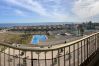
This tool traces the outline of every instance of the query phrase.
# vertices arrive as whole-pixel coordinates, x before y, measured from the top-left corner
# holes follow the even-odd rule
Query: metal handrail
[[[0,42],[0,46],[2,47],[0,53],[0,66],[22,66],[20,65],[29,66],[86,66],[82,63],[87,62],[86,60],[88,60],[89,63],[91,59],[92,54],[93,55],[95,55],[97,50],[99,46],[98,47],[99,36],[99,32],[98,32],[96,33],[95,33],[91,35],[84,37],[81,39],[67,43],[65,43],[58,45],[52,45],[50,48],[46,47],[42,48],[38,47],[29,47],[22,45],[24,46],[19,45],[21,46],[15,46],[11,44]],[[14,64],[11,64],[12,62]],[[10,62],[11,60],[11,63]]]

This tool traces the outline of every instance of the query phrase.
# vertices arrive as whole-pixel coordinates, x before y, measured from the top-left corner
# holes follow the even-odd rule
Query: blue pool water
[[[33,35],[31,43],[34,44],[38,44],[39,42],[40,41],[45,42],[47,39],[46,35]]]

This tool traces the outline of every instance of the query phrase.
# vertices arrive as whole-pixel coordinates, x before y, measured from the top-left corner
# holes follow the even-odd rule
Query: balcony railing
[[[90,56],[94,54],[96,53],[94,52],[98,49],[99,33],[95,33],[91,35],[75,41],[69,43],[57,45],[49,47],[50,48],[46,47],[40,48],[38,47],[34,48],[36,47],[31,47],[17,46],[19,47],[8,44],[0,42],[0,66],[81,66],[83,62],[84,63],[87,59],[89,61],[92,59],[89,59]],[[83,66],[85,66],[84,64]]]

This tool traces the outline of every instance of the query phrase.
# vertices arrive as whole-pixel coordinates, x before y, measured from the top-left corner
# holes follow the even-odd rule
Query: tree
[[[77,24],[78,35],[79,35],[83,36],[84,32],[83,26],[80,24],[78,26]]]
[[[91,22],[93,21],[89,21],[87,24],[87,29],[94,29],[95,27],[93,23]]]

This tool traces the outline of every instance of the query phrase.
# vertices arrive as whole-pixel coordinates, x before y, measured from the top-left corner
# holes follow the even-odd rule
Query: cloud
[[[41,15],[46,15],[46,11],[45,10],[38,2],[30,0],[5,0],[9,3],[20,7],[22,7],[26,9],[37,13]]]
[[[84,19],[89,19],[97,15],[99,15],[99,0],[77,0],[79,1],[75,1],[74,6],[72,9],[73,13],[79,18]]]
[[[14,15],[18,14],[17,15],[29,17],[30,16],[35,17],[36,15],[36,19],[38,17],[38,19],[41,18],[46,18],[44,19],[48,18],[53,20],[56,19],[58,21],[68,21],[66,20],[73,21],[73,20],[76,21],[91,20],[93,19],[94,20],[96,19],[97,21],[96,16],[99,17],[99,0],[2,0],[4,1],[11,6],[6,6],[8,7],[6,8],[11,7],[11,9],[6,9],[8,10],[15,11],[13,12],[17,14]],[[39,15],[39,18],[38,16]]]
[[[15,12],[17,16],[26,16],[26,14],[22,11],[17,9],[13,11]]]
[[[43,4],[39,2],[41,0],[37,1],[39,0],[5,0],[7,3],[12,5],[13,6],[21,7],[26,9],[27,10],[32,11],[34,14],[34,12],[40,15],[41,16],[50,18],[54,18],[58,20],[58,19],[61,20],[66,20],[68,16],[64,13],[62,9],[65,7],[61,8],[60,2],[61,4],[61,0],[55,1],[57,0],[49,0],[45,1],[47,0],[42,0],[42,3],[44,1],[47,5],[49,2],[53,2],[57,4],[53,5],[51,9],[48,9],[48,7],[44,7],[44,4]],[[22,11],[18,11],[20,10],[16,11],[18,14],[23,14]],[[49,6],[51,6],[50,4]]]
[[[69,17],[69,15],[57,12],[53,12],[53,14],[49,15],[50,17],[56,19],[60,21],[66,21]]]

